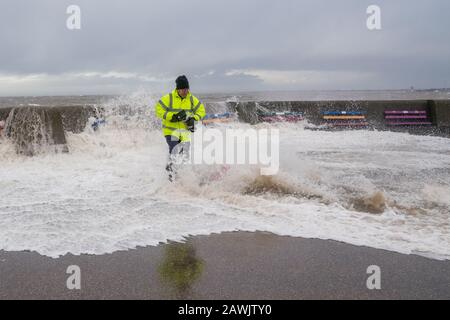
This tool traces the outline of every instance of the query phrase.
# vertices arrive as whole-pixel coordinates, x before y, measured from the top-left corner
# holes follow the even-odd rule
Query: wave
[[[260,124],[255,127],[280,129],[280,172],[274,177],[261,177],[256,166],[232,166],[218,181],[209,178],[220,170],[222,166],[188,165],[181,168],[178,183],[174,185],[168,182],[166,174],[167,147],[161,134],[159,122],[152,113],[157,97],[144,91],[131,95],[112,99],[103,106],[106,123],[95,132],[89,124],[82,133],[67,133],[67,143],[70,153],[43,153],[31,158],[16,154],[13,145],[5,139],[0,139],[0,182],[0,249],[11,251],[29,250],[55,258],[67,254],[102,254],[165,242],[170,240],[181,241],[188,235],[204,235],[229,231],[266,231],[281,235],[335,240],[408,254],[418,254],[437,259],[450,259],[449,209],[450,153],[448,139],[426,136],[415,136],[403,133],[368,131],[346,131],[332,132],[303,130],[305,124]],[[231,126],[242,129],[251,128],[249,124],[236,123],[216,126],[221,130]]]

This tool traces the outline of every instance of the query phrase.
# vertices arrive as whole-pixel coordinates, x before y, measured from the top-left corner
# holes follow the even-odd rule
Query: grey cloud
[[[265,0],[191,0],[148,1],[134,0],[61,0],[3,0],[0,15],[0,75],[12,75],[45,74],[62,78],[61,91],[90,92],[94,88],[105,93],[142,86],[164,89],[172,85],[168,81],[150,82],[138,79],[69,79],[62,75],[91,72],[107,73],[112,71],[137,74],[166,79],[182,73],[190,75],[199,91],[213,91],[272,89],[354,89],[403,88],[412,85],[419,87],[450,87],[450,22],[447,18],[450,7],[448,0],[415,1],[361,0],[334,1],[292,0],[269,1]],[[330,78],[310,85],[270,83],[256,76],[243,73],[225,74],[231,70],[310,71],[325,75],[333,72],[356,75],[345,82]],[[382,7],[383,31],[369,32],[365,26],[367,5],[376,3]],[[82,10],[82,31],[70,31],[65,28],[66,17],[65,10],[69,4],[78,4]],[[15,90],[51,91],[48,86],[55,83],[43,80]],[[0,94],[7,95],[12,85],[0,89]]]

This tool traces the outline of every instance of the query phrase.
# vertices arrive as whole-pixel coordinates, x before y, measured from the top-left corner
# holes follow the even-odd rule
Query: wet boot
[[[168,178],[170,182],[174,182],[176,178],[176,171],[175,171],[173,162],[169,162],[166,167],[166,171],[168,172]]]

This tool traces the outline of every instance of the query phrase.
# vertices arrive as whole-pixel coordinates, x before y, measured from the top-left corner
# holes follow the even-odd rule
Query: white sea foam
[[[5,139],[0,141],[0,249],[11,251],[31,250],[54,258],[66,254],[102,254],[165,242],[169,240],[180,240],[189,235],[204,235],[235,230],[252,231],[258,230],[283,235],[334,240],[409,254],[414,253],[438,259],[450,259],[449,195],[450,187],[450,145],[448,139],[388,132],[364,131],[323,132],[304,130],[296,125],[277,126],[281,131],[281,173],[276,177],[264,179],[258,176],[258,170],[250,167],[233,167],[221,181],[202,184],[212,168],[201,166],[183,168],[178,185],[171,185],[166,178],[167,148],[159,130],[150,125],[131,125],[148,117],[150,123],[154,123],[152,112],[137,113],[123,123],[114,108],[109,123],[97,132],[88,129],[80,134],[67,134],[70,154],[43,154],[30,158],[16,156],[13,148]],[[381,208],[381,213],[368,213]],[[142,107],[152,108],[151,103]]]

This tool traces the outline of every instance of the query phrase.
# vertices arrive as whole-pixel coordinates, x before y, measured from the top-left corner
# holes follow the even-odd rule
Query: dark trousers
[[[184,158],[189,157],[189,153],[190,143],[183,143],[177,138],[173,136],[165,136],[166,141],[169,147],[169,161],[166,167],[166,171],[168,171],[169,175],[169,181],[173,182],[176,177],[176,157],[183,154]]]
[[[169,148],[169,152],[171,155],[173,151],[176,146],[181,143],[181,140],[180,140],[173,136],[165,136],[167,144],[168,144]]]
[[[170,155],[177,154],[183,154],[189,156],[190,142],[183,142],[177,138],[173,136],[165,136],[166,141],[169,147],[169,153]]]

